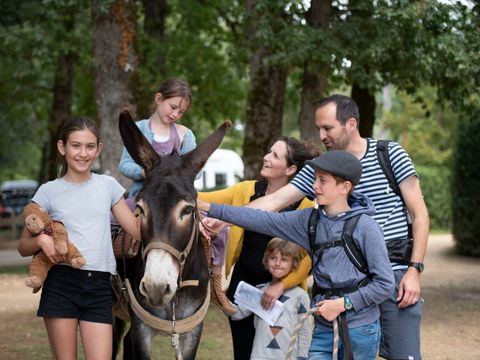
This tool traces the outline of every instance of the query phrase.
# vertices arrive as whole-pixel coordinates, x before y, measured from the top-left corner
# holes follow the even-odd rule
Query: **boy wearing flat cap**
[[[345,151],[332,150],[308,162],[315,170],[314,190],[319,208],[279,213],[272,213],[250,208],[211,204],[208,215],[250,230],[282,238],[296,243],[305,249],[312,258],[314,283],[312,304],[318,307],[315,319],[315,327],[309,352],[309,359],[331,359],[334,348],[333,323],[338,317],[340,338],[338,351],[339,359],[376,359],[380,340],[379,306],[394,290],[394,278],[388,257],[385,243],[382,232],[377,222],[370,217],[375,211],[372,203],[366,196],[352,191],[362,175],[362,164],[355,156]],[[365,260],[368,270],[363,273],[356,267],[343,238],[345,222],[352,224],[354,217],[356,223],[351,234],[353,241]],[[314,233],[314,245],[310,244],[308,229],[312,212],[318,217]]]

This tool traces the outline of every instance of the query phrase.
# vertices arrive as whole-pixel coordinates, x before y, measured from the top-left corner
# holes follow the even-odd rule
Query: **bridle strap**
[[[178,284],[180,288],[186,286],[198,286],[198,280],[189,280],[183,281],[183,271],[185,262],[190,252],[194,242],[197,237],[198,239],[198,229],[199,215],[197,210],[193,213],[193,217],[192,229],[190,237],[188,242],[185,248],[182,252],[178,251],[177,249],[166,243],[159,241],[152,242],[150,243],[142,249],[142,258],[145,262],[145,258],[150,250],[155,249],[160,249],[166,251],[174,257],[178,261],[180,269],[179,270],[179,279]]]
[[[150,250],[155,249],[161,249],[166,251],[171,254],[174,258],[176,258],[178,262],[182,262],[182,260],[189,254],[185,254],[185,252],[190,249],[188,249],[188,244],[184,251],[180,252],[175,248],[168,244],[163,242],[156,242],[158,241],[150,243],[142,249],[142,259],[145,260],[145,258]]]
[[[125,278],[124,285],[126,289],[127,298],[133,311],[145,324],[154,329],[170,334],[172,334],[172,320],[163,320],[151,314],[142,307],[137,301],[130,284],[129,280]],[[195,313],[188,317],[180,320],[175,320],[175,332],[179,334],[183,334],[190,331],[202,322],[209,308],[210,296],[210,283],[208,280],[205,300],[201,306]]]

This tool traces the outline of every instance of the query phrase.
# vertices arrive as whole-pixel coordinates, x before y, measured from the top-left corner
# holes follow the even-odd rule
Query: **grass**
[[[35,316],[35,311],[29,311],[18,313],[0,313],[0,332],[2,335],[0,342],[0,352],[2,360],[36,360],[51,359],[50,349],[46,332],[44,327],[43,320]],[[204,329],[196,358],[200,360],[205,360],[220,359],[229,360],[233,359],[233,352],[230,339],[230,331],[227,318],[215,307],[211,305],[204,322]],[[154,340],[152,358],[157,359],[175,359],[175,354],[170,344],[170,338],[158,336]],[[79,337],[78,342],[78,360],[84,360],[84,355],[81,346],[81,340]],[[119,354],[118,358],[122,358]]]
[[[28,274],[28,265],[13,265],[11,266],[0,266],[0,274],[11,275],[24,275]]]

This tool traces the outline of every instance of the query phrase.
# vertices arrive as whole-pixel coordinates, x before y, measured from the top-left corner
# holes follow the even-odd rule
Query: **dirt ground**
[[[426,268],[422,276],[422,296],[425,301],[422,328],[422,351],[425,359],[453,360],[462,359],[480,359],[480,290],[480,260],[467,258],[452,255],[453,242],[450,235],[431,235],[425,264]],[[32,295],[30,290],[23,285],[24,275],[0,275],[0,328],[2,333],[10,329],[20,327],[28,327],[28,323],[34,316],[38,303],[39,295]],[[5,336],[0,337],[0,359],[3,350],[12,345],[5,343]],[[15,359],[25,359],[20,352]],[[225,339],[229,342],[229,335],[225,335]],[[204,331],[209,331],[208,325]],[[17,341],[25,341],[24,338]]]

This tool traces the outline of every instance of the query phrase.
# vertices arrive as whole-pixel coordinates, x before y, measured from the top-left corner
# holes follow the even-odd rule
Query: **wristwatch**
[[[409,262],[408,266],[417,269],[420,273],[423,272],[424,268],[424,264],[423,263],[415,262]]]
[[[349,295],[344,295],[344,308],[347,310],[351,310],[353,307],[353,305],[350,300],[348,296]]]

